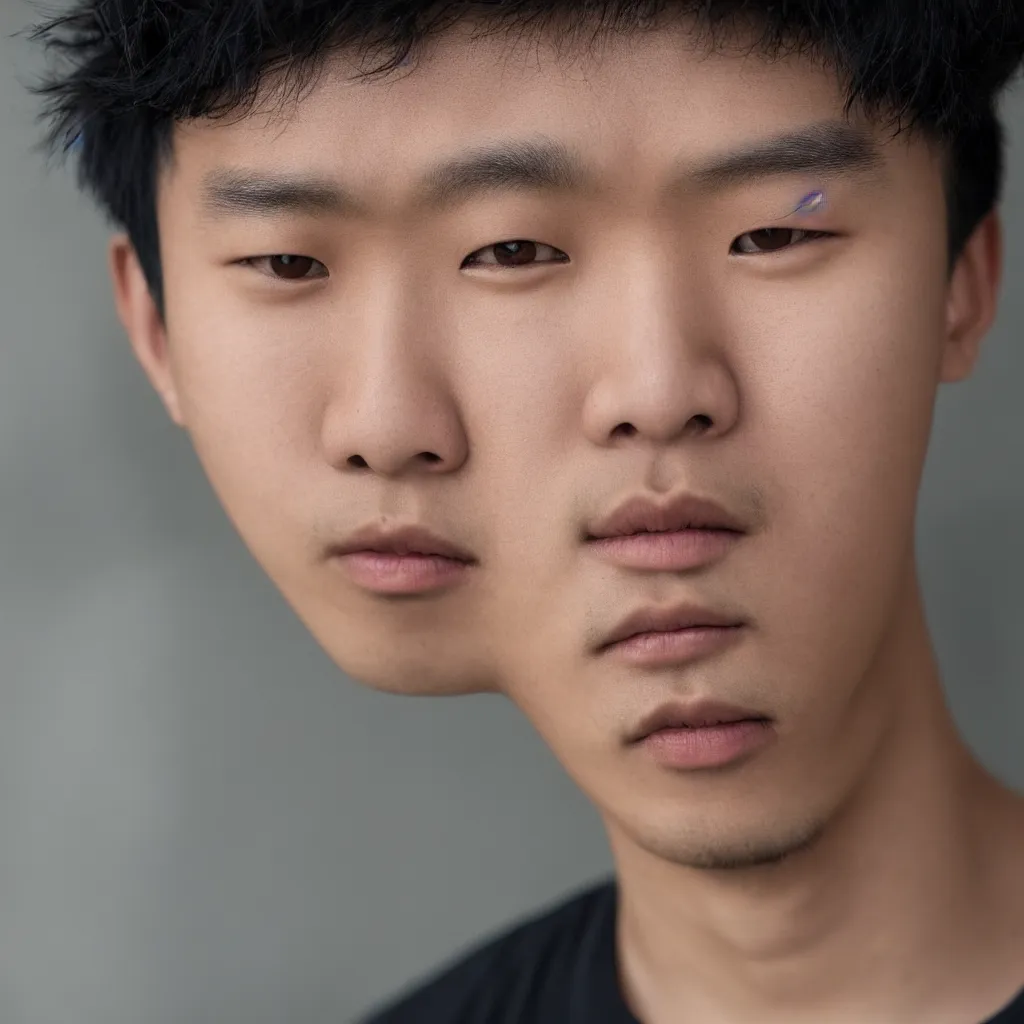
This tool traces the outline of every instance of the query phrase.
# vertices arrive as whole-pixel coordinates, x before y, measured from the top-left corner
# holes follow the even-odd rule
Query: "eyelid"
[[[568,263],[572,261],[565,252],[550,243],[541,242],[531,238],[520,237],[518,238],[506,238],[480,247],[470,253],[463,259],[460,269],[475,269],[481,267],[502,271],[519,270],[528,268]],[[469,262],[472,258],[502,245],[525,241],[531,242],[539,248],[547,248],[566,258],[545,259],[518,266],[504,266],[499,263],[483,262],[479,260]]]
[[[837,233],[807,228],[797,228],[786,225],[784,226],[771,226],[756,228],[737,236],[729,248],[730,255],[736,255],[742,257],[766,257],[781,255],[809,244],[839,237]],[[776,230],[800,232],[808,237],[773,250],[768,250],[757,252],[745,252],[736,249],[736,243],[743,238],[765,231],[774,231]]]
[[[497,270],[503,272],[507,270],[523,270],[530,267],[543,266],[569,262],[568,255],[556,246],[552,245],[548,242],[537,242],[533,239],[502,239],[502,242],[493,242],[474,250],[467,256],[463,260],[459,267],[460,270],[475,270],[481,267],[491,270]],[[548,249],[565,257],[565,259],[539,259],[531,263],[523,263],[517,266],[505,266],[497,262],[492,263],[484,261],[478,258],[480,253],[484,253],[512,242],[532,242],[540,249]]]
[[[315,258],[298,253],[274,253],[272,254],[246,257],[235,262],[240,266],[249,267],[255,270],[261,275],[271,280],[287,284],[301,284],[330,277],[330,271],[323,262]],[[260,269],[257,264],[285,256],[289,256],[310,261],[324,269],[325,273],[293,279],[283,278]]]

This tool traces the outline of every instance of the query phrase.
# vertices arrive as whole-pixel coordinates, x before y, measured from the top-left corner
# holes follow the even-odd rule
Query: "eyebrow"
[[[703,195],[719,193],[770,178],[801,174],[855,177],[878,175],[884,167],[883,153],[869,131],[844,121],[825,121],[808,125],[794,131],[755,141],[698,162],[686,157],[676,163],[665,187],[666,193],[693,192]],[[580,194],[599,191],[598,176],[572,147],[553,139],[542,137],[503,141],[470,150],[429,168],[414,186],[408,209],[413,213],[438,213],[488,195],[514,193]],[[208,217],[299,215],[367,216],[372,212],[369,204],[333,179],[304,175],[254,173],[242,170],[220,169],[209,173],[201,184],[201,207]]]
[[[701,192],[717,192],[763,179],[798,174],[815,174],[856,178],[880,177],[886,165],[881,148],[868,130],[843,121],[825,121],[806,126],[796,131],[754,142],[737,150],[714,157],[702,165],[689,169],[684,165],[673,185],[692,183]]]

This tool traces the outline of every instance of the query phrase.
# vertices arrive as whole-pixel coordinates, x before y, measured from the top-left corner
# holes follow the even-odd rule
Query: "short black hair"
[[[465,19],[480,25],[485,32],[536,33],[577,44],[586,30],[593,44],[603,33],[644,30],[674,16],[714,47],[721,41],[753,40],[752,48],[771,58],[794,53],[811,55],[840,76],[848,112],[856,105],[898,132],[919,132],[942,147],[947,198],[950,270],[976,227],[1001,199],[1005,170],[1005,140],[997,100],[1024,60],[1024,0],[424,0],[76,0],[31,29],[29,35],[59,59],[34,90],[45,99],[46,149],[50,155],[75,154],[80,184],[130,237],[161,315],[164,311],[156,209],[157,174],[170,151],[175,122],[245,112],[270,74],[281,73],[283,95],[297,95],[314,81],[330,53],[344,49],[372,62],[357,77],[387,76],[426,42]]]

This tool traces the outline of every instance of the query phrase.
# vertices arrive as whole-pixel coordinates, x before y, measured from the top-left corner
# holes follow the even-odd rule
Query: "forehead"
[[[668,171],[712,165],[715,157],[803,129],[844,123],[871,139],[884,158],[874,162],[846,153],[862,174],[886,177],[894,160],[918,160],[910,174],[926,172],[931,154],[907,138],[894,142],[856,112],[846,116],[838,78],[815,61],[793,55],[770,61],[747,46],[707,52],[678,28],[607,37],[599,46],[572,50],[538,38],[516,42],[496,35],[479,37],[465,24],[428,44],[406,67],[384,79],[358,79],[359,64],[342,53],[333,56],[313,85],[298,98],[284,98],[270,79],[253,109],[224,120],[194,122],[176,127],[174,167],[167,183],[177,199],[196,195],[209,185],[211,172],[265,169],[327,180],[342,170],[354,194],[379,210],[404,208],[412,180],[422,186],[424,173],[455,153],[486,149],[509,139],[554,141],[575,156],[592,183],[610,192],[635,195],[665,183]],[[842,162],[841,143],[832,147]]]

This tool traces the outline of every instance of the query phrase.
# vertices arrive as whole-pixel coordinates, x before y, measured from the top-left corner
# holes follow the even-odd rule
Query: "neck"
[[[1024,946],[1024,882],[1017,867],[1024,849],[1024,815],[1019,799],[983,770],[960,739],[946,705],[915,578],[905,617],[879,670],[881,685],[899,686],[898,716],[857,788],[814,845],[777,864],[744,871],[710,872],[669,863],[640,847],[609,823],[609,833],[619,879],[618,949],[622,988],[636,1016],[646,1024],[692,1019],[711,1024],[756,1020],[761,1024],[923,1020],[975,1024],[991,1016],[1024,986],[1024,963],[1012,956]]]

